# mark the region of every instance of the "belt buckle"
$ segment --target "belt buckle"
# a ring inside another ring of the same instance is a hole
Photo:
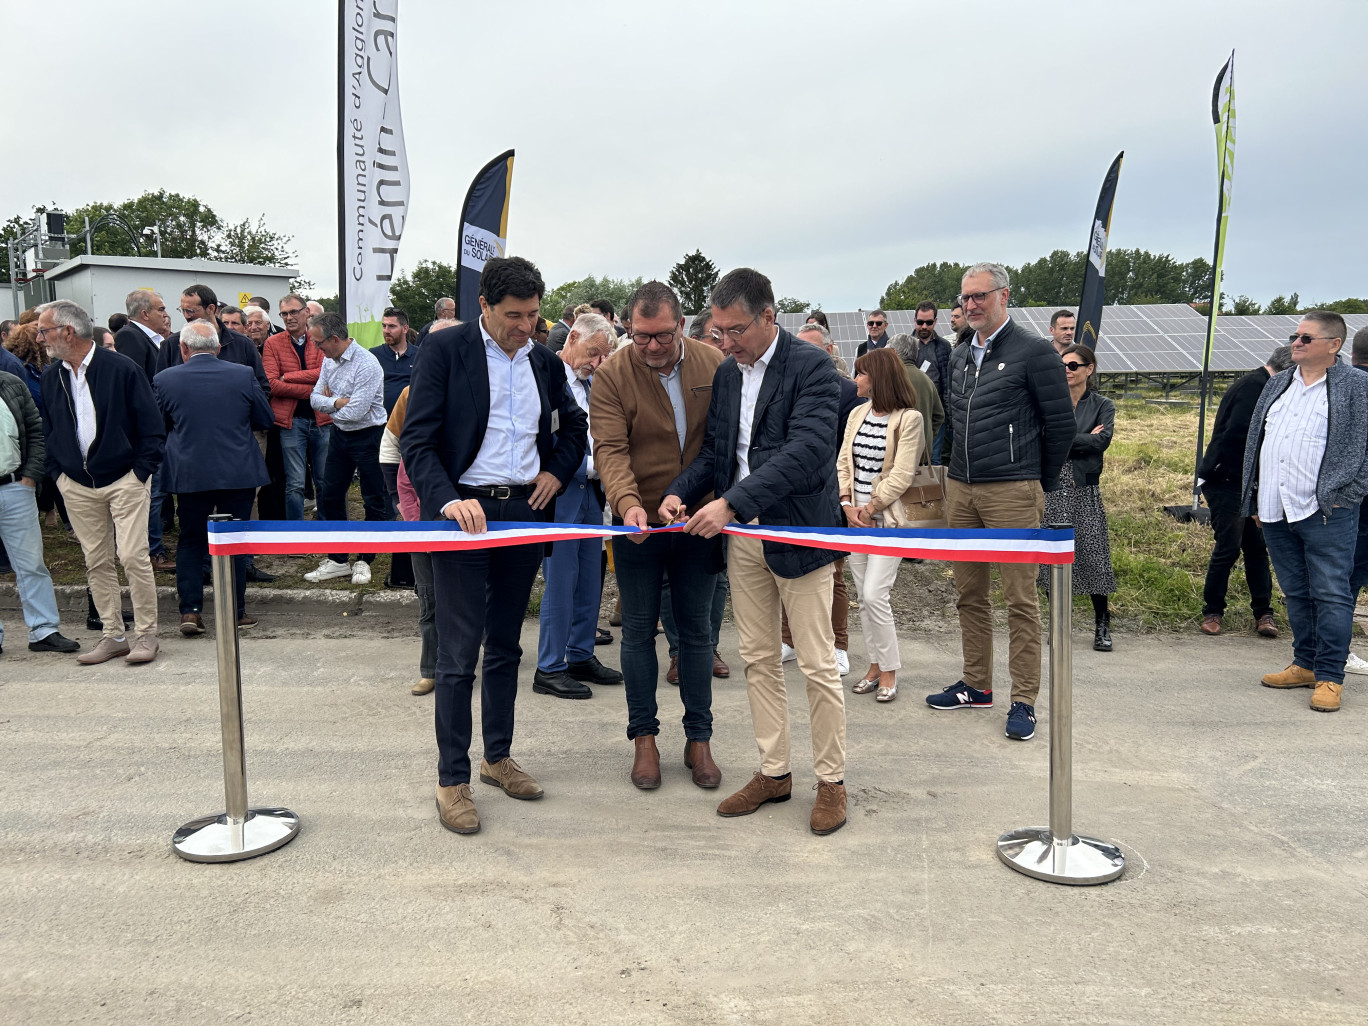
[[[506,485],[491,486],[491,498],[498,500],[507,500],[511,498],[511,488]]]

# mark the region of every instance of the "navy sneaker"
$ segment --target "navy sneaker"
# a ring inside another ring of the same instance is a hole
[[[1023,702],[1012,702],[1007,719],[1005,733],[1007,738],[1023,741],[1034,737],[1036,720],[1033,706]]]
[[[940,692],[926,696],[926,703],[934,710],[949,710],[971,708],[989,708],[993,706],[992,690],[980,691],[969,686],[962,680]]]

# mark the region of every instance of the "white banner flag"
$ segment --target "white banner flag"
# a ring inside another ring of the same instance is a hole
[[[340,296],[353,339],[368,348],[382,343],[380,320],[389,301],[389,288],[396,271],[397,254],[407,214],[409,175],[403,136],[397,65],[397,0],[339,0],[339,192]]]

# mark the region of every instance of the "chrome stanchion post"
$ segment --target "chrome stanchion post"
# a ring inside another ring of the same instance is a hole
[[[181,857],[195,862],[229,862],[250,858],[279,848],[294,838],[299,830],[299,818],[287,808],[248,808],[243,719],[233,556],[213,554],[212,568],[226,812],[193,819],[178,829],[172,839],[173,850]],[[232,519],[226,515],[212,515],[211,520],[221,522]]]
[[[1002,835],[997,842],[998,857],[1007,865],[1028,876],[1057,883],[1075,885],[1102,884],[1118,878],[1124,870],[1124,854],[1109,842],[1072,833],[1072,564],[1051,565],[1049,598],[1050,736],[1049,826],[1018,829]],[[1051,525],[1051,529],[1068,529],[1068,525]]]

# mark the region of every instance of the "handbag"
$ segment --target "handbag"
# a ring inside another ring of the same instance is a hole
[[[891,515],[893,526],[926,528],[943,527],[947,526],[945,510],[945,466],[931,464],[929,450],[924,447],[921,463],[917,466],[911,483],[902,496],[894,500],[885,512]]]

